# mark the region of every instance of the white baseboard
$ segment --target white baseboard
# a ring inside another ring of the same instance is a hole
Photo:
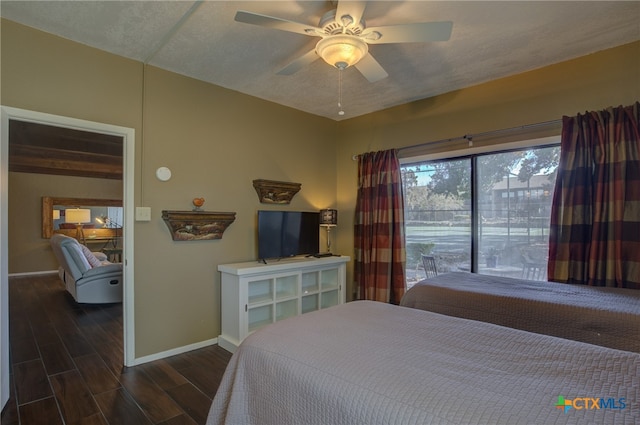
[[[218,338],[214,338],[185,346],[179,347],[173,349],[134,359],[134,366],[157,360],[176,355],[181,354],[198,349],[217,344],[218,342]]]
[[[220,335],[218,338],[218,345],[231,353],[235,353],[240,343],[241,342],[235,341],[231,341],[233,340],[223,337],[225,336]]]

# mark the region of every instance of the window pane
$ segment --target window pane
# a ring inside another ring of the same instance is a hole
[[[521,277],[537,280],[546,280],[549,228],[549,221],[559,147],[548,147],[522,151],[491,154],[478,157],[478,229],[479,237],[478,272],[484,274]]]
[[[538,280],[546,280],[550,211],[560,150],[559,145],[549,147],[525,149],[517,151],[476,155],[477,211],[471,210],[471,158],[406,164],[402,166],[402,174],[405,203],[406,261],[407,288],[425,277],[420,254],[434,255],[439,273],[464,270],[487,274],[516,277]],[[474,265],[471,271],[472,236],[478,241]]]
[[[470,159],[457,159],[446,161],[412,164],[408,164],[402,167],[402,171],[405,205],[405,225],[407,260],[406,266],[407,286],[410,287],[416,282],[425,278],[425,274],[421,259],[421,253],[435,256],[438,273],[455,270],[469,270],[471,247]]]

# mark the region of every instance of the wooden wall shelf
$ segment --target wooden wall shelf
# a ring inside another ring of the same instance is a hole
[[[301,190],[301,183],[295,183],[276,181],[258,179],[253,181],[253,185],[257,193],[261,203],[280,204],[289,204],[297,192]]]
[[[172,211],[162,210],[162,217],[170,231],[174,241],[183,241],[204,240],[221,239],[228,226],[235,221],[236,212],[218,212],[196,211]]]

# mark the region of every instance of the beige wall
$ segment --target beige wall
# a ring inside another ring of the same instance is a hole
[[[337,123],[151,67],[144,69],[145,102],[142,108],[143,65],[2,20],[2,104],[22,108],[134,128],[136,132],[135,204],[152,208],[152,221],[135,224],[135,286],[136,358],[217,337],[220,326],[218,264],[256,259],[255,222],[257,209],[277,209],[259,203],[250,181],[259,178],[302,183],[302,189],[287,210],[314,210],[330,206],[339,208],[336,251],[352,256],[352,232],[355,201],[357,164],[350,158],[355,154],[551,120],[613,105],[627,105],[640,98],[640,42],[523,74]],[[173,242],[160,216],[162,209],[189,209],[192,197],[204,196],[206,211],[235,211],[238,217],[219,241]],[[173,176],[169,182],[159,182],[153,173],[159,165],[172,168]]]
[[[134,128],[136,132],[135,204],[152,208],[152,221],[135,223],[135,357],[141,357],[218,337],[220,327],[220,280],[217,264],[256,259],[256,210],[279,208],[260,203],[252,185],[253,178],[301,182],[302,189],[289,206],[280,207],[291,210],[314,210],[336,205],[335,126],[334,122],[151,67],[144,69],[145,95],[143,118],[143,67],[141,63],[121,58],[3,20],[2,25],[2,48],[1,101],[3,105]],[[174,242],[161,218],[161,210],[189,210],[195,196],[206,198],[205,209],[209,211],[231,211],[237,213],[236,220],[227,230],[220,241]],[[171,167],[174,176],[167,182],[159,182],[154,175],[158,166]],[[9,182],[10,194],[19,183],[13,172]],[[10,252],[24,248],[12,238]],[[40,226],[33,216],[31,226]],[[42,195],[34,193],[28,196],[34,199]],[[14,207],[10,200],[10,221]]]
[[[315,210],[335,204],[335,175],[334,125],[329,121],[154,68],[149,68],[146,75],[145,132],[143,151],[144,168],[140,204],[152,207],[152,222],[136,224],[136,344],[147,354],[216,337],[219,332],[220,276],[216,269],[219,264],[257,259],[256,226],[257,209]],[[218,241],[173,242],[160,216],[162,210],[190,210],[193,197],[206,198],[205,210],[237,213],[235,221]],[[303,187],[288,206],[261,205],[252,184],[253,179],[266,179],[301,183]],[[166,182],[157,181],[153,172],[162,165],[172,169],[172,178]]]
[[[400,147],[459,137],[465,135],[515,127],[560,119],[563,115],[572,116],[588,110],[600,110],[610,106],[629,105],[640,99],[640,42],[634,43],[511,77],[502,79],[341,122],[338,126],[337,163],[337,207],[340,212],[340,224],[337,229],[337,251],[353,256],[353,219],[357,186],[357,163],[351,159],[354,154]],[[438,145],[439,152],[452,149],[446,145]],[[352,267],[349,267],[347,281],[352,283]]]

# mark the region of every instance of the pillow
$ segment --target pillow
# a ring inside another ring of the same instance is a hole
[[[91,267],[92,268],[98,267],[102,265],[101,261],[84,245],[80,245],[82,250],[82,252],[87,260]]]
[[[102,252],[92,252],[93,255],[100,261],[104,263],[104,261],[108,260],[108,256]]]

